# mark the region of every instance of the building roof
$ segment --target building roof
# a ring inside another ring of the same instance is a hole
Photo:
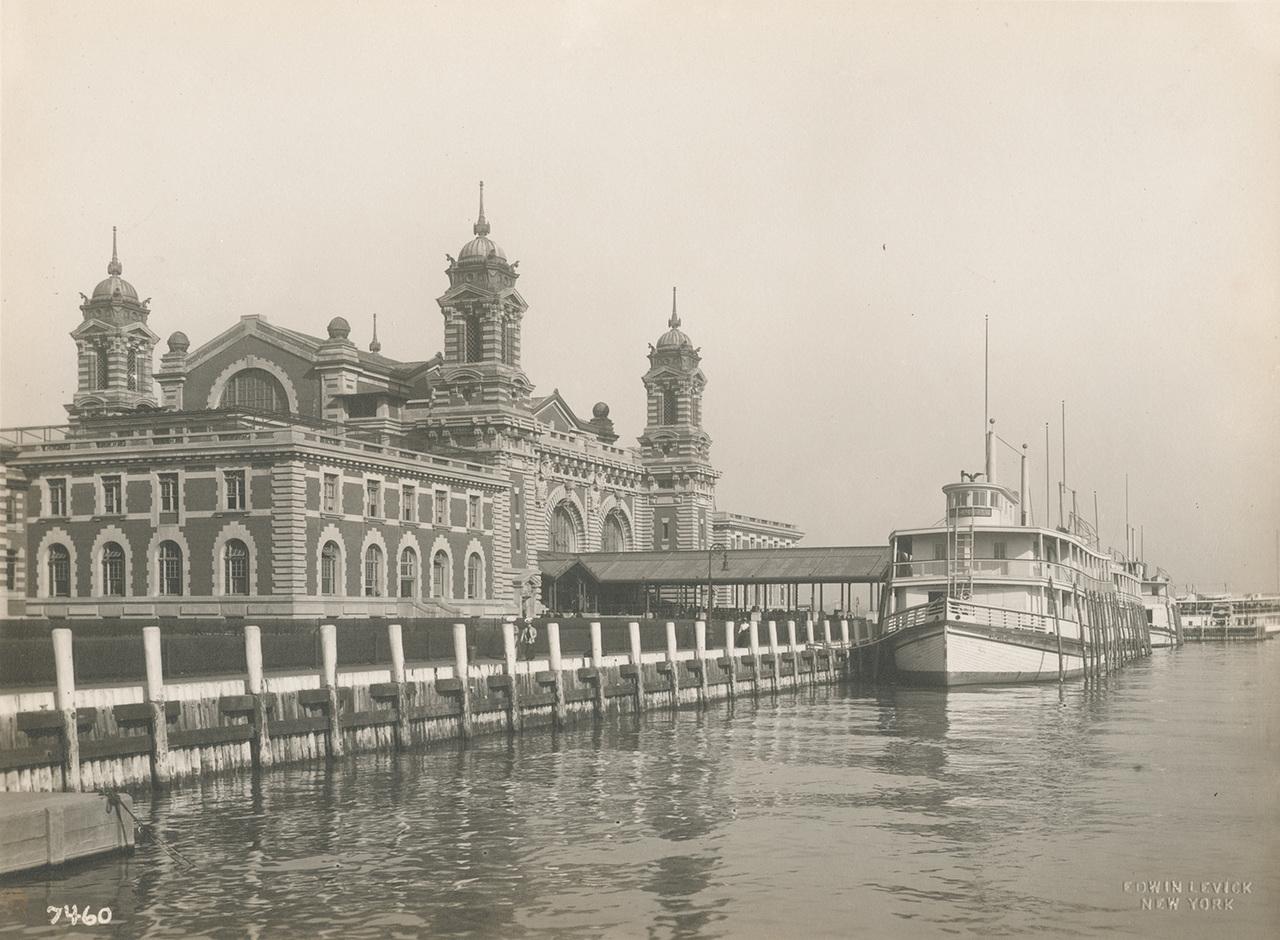
[[[710,566],[710,582],[718,584],[767,583],[869,583],[883,580],[889,561],[889,546],[849,546],[845,547],[798,547],[740,550],[648,551],[575,553],[539,553],[539,565],[543,576],[559,578],[576,566],[598,583],[707,584]]]

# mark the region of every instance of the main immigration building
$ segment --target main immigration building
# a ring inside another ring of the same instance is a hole
[[[439,303],[444,350],[422,359],[385,356],[374,332],[367,350],[356,347],[349,322],[336,315],[317,337],[247,315],[195,349],[182,331],[172,332],[157,365],[151,306],[124,277],[114,238],[107,275],[83,301],[72,337],[78,364],[77,388],[64,426],[0,432],[4,508],[2,616],[36,618],[442,616],[535,613],[540,603],[539,553],[788,546],[802,534],[792,525],[716,510],[711,439],[701,423],[705,376],[699,351],[684,332],[673,301],[668,327],[650,347],[642,379],[648,419],[634,446],[621,441],[603,402],[581,418],[556,391],[539,397],[521,362],[522,335],[529,306],[517,287],[517,267],[490,236],[482,189],[473,236],[448,263]]]

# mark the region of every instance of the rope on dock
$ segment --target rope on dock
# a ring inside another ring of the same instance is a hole
[[[121,809],[128,813],[133,820],[139,832],[147,834],[178,864],[188,869],[196,868],[195,864],[176,849],[169,845],[166,839],[148,824],[141,821],[132,810],[120,797],[120,791],[114,788],[104,788],[96,791],[107,799],[109,809],[115,809],[118,814]]]

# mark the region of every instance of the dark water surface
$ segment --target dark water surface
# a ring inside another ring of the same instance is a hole
[[[64,926],[49,927],[46,905],[111,908],[112,924],[70,930],[79,936],[591,936],[710,937],[1006,935],[1278,936],[1280,927],[1280,640],[1264,644],[1189,646],[1134,665],[1095,694],[1073,683],[1061,697],[1055,684],[951,692],[833,687],[697,710],[613,718],[599,729],[583,723],[556,737],[548,731],[399,756],[361,756],[336,766],[276,769],[262,781],[230,776],[138,801],[138,813],[194,864],[186,870],[155,843],[127,856],[0,884],[0,928],[28,935],[64,935]],[[1142,910],[1144,899],[1179,897],[1179,910]],[[1134,882],[1167,882],[1165,895],[1142,893]],[[1236,894],[1216,894],[1207,882],[1235,882]]]

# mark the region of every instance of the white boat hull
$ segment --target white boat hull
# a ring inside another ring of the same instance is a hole
[[[894,661],[899,677],[910,683],[948,686],[1057,680],[1059,676],[1059,661],[1056,637],[1039,632],[994,628],[948,620],[930,622],[903,630],[894,637]],[[1084,665],[1075,639],[1063,638],[1063,677],[1082,675]]]

